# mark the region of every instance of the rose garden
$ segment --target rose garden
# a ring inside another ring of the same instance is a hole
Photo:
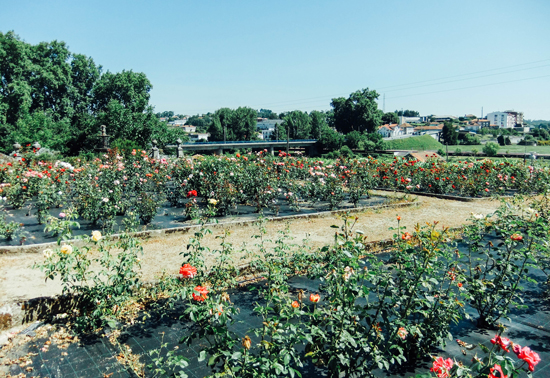
[[[107,370],[116,376],[317,377],[411,376],[454,377],[515,377],[541,374],[548,366],[548,344],[532,344],[528,331],[517,337],[510,336],[518,317],[528,313],[547,319],[537,332],[548,332],[547,287],[550,270],[549,219],[550,170],[547,165],[500,160],[445,161],[427,156],[426,162],[401,158],[317,159],[280,153],[274,157],[265,151],[219,156],[200,156],[178,159],[151,159],[145,151],[112,152],[90,161],[68,158],[62,162],[37,160],[30,145],[19,161],[0,164],[0,245],[13,249],[50,238],[58,243],[43,250],[43,258],[35,262],[36,273],[63,286],[60,309],[41,314],[41,328],[49,330],[30,352],[36,364],[34,373],[12,359],[6,363],[11,374],[47,374],[52,365],[44,364],[59,348],[44,340],[62,329],[72,341],[68,347],[77,350],[91,343],[107,344],[121,369]],[[493,214],[478,214],[473,204],[471,218],[460,228],[443,227],[437,220],[406,229],[399,215],[393,216],[393,240],[376,248],[367,242],[368,233],[357,228],[357,209],[388,202],[371,194],[376,189],[403,193],[404,201],[418,195],[440,195],[450,200],[499,197],[503,203]],[[177,213],[179,225],[194,225],[194,232],[180,253],[181,264],[152,282],[141,279],[141,231],[155,228],[155,220],[167,213]],[[274,238],[268,238],[265,230],[272,217],[338,210],[342,220],[331,229],[335,241],[318,249],[294,240],[290,224]],[[215,251],[203,243],[213,224],[244,214],[253,215],[257,230],[247,245],[235,245],[227,240],[228,231],[221,235]],[[27,217],[36,227],[30,232],[16,217]],[[247,256],[245,265],[235,262],[236,254]],[[459,351],[459,355],[448,355],[449,347]],[[214,264],[205,262],[206,255],[213,256]],[[472,342],[470,331],[481,337]],[[5,346],[4,357],[12,352]]]

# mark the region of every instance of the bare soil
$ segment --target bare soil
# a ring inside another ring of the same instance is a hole
[[[463,202],[418,196],[415,199],[414,206],[396,209],[368,210],[356,214],[359,219],[354,229],[363,231],[370,241],[377,241],[391,238],[394,232],[388,229],[397,226],[396,216],[401,215],[401,225],[410,230],[417,224],[439,221],[438,227],[457,227],[465,223],[472,212],[486,214],[491,213],[499,207],[499,201],[491,199],[478,200],[474,202]],[[16,306],[26,300],[39,297],[52,296],[62,293],[59,280],[45,282],[43,273],[36,269],[32,269],[32,265],[43,260],[42,254],[8,254],[0,255],[0,307],[7,305]],[[184,258],[179,253],[186,250],[190,238],[194,236],[190,234],[170,234],[159,237],[154,237],[143,241],[143,255],[141,259],[143,280],[148,281],[154,280],[164,272],[168,274],[177,274]],[[320,218],[297,219],[288,224],[293,238],[292,243],[301,244],[303,239],[308,239],[310,246],[314,248],[329,244],[334,240],[334,230],[331,225],[342,225],[342,220],[335,216],[327,216]],[[259,234],[257,225],[246,225],[241,227],[230,226],[230,234],[227,240],[235,246],[235,266],[245,264],[243,248],[254,251],[254,244],[258,242],[253,236]],[[202,244],[211,249],[205,256],[206,264],[211,267],[215,261],[215,250],[220,248],[220,237],[224,232],[224,227],[217,227],[213,232],[205,237]],[[288,225],[284,222],[268,222],[266,226],[267,232],[266,238],[274,240]],[[379,195],[392,196],[383,191]]]

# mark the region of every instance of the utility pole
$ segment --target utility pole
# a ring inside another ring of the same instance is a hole
[[[287,142],[286,153],[289,154],[289,131],[290,129],[288,119],[287,122]]]

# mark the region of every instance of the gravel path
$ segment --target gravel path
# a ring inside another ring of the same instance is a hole
[[[399,209],[367,210],[357,214],[359,218],[355,229],[363,231],[370,242],[391,238],[394,232],[387,229],[397,225],[396,216],[401,215],[401,225],[410,230],[418,223],[439,221],[438,227],[450,226],[455,227],[465,223],[471,212],[487,214],[493,212],[499,205],[499,201],[490,199],[478,200],[474,202],[461,202],[419,196],[413,206]],[[61,293],[61,287],[58,281],[45,282],[42,272],[31,268],[34,262],[42,261],[42,254],[8,254],[0,256],[0,313],[2,307],[8,304],[13,306],[25,300],[38,297],[55,295]],[[186,249],[191,234],[171,234],[161,237],[154,237],[143,241],[144,254],[141,258],[143,280],[155,280],[164,270],[169,274],[177,274],[183,258],[178,254]],[[342,220],[335,216],[327,216],[321,218],[299,219],[293,220],[289,225],[293,238],[293,243],[301,243],[307,236],[310,246],[317,247],[331,243],[334,239],[334,230],[329,226],[342,224]],[[233,244],[236,250],[234,262],[238,265],[246,262],[240,258],[245,254],[241,251],[244,242],[253,251],[256,240],[251,237],[259,233],[256,225],[231,227],[227,241]],[[219,248],[220,239],[215,237],[223,235],[223,229],[219,227],[206,237],[203,244],[213,250]],[[267,222],[267,239],[275,239],[280,231],[284,231],[286,222]],[[207,265],[212,265],[215,255],[211,253],[206,256]],[[388,195],[382,192],[378,194]]]

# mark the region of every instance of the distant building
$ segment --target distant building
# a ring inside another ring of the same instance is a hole
[[[257,126],[257,131],[262,134],[261,135],[261,139],[267,140],[271,139],[272,134],[275,133],[275,127],[277,124],[281,125],[283,121],[279,119],[274,120],[270,120],[266,118],[262,118],[258,117]]]
[[[399,126],[403,135],[410,135],[414,134],[414,128],[416,128],[408,123],[403,123],[399,125]]]
[[[196,132],[196,126],[189,125],[185,125],[180,128],[185,132],[192,133]]]
[[[457,119],[457,117],[456,116],[448,115],[432,115],[430,118],[434,120],[436,122],[452,121]]]
[[[379,127],[378,132],[384,138],[392,137],[397,136],[402,134],[401,130],[398,124],[387,124]]]
[[[440,135],[442,132],[444,124],[431,123],[429,126],[419,126],[414,128],[414,135],[429,135],[433,137],[434,139],[439,140]]]
[[[171,120],[168,124],[172,126],[182,126],[187,122],[187,118],[183,118],[185,119],[179,119],[172,121]]]
[[[189,135],[190,141],[195,142],[204,141],[208,141],[208,139],[210,135],[210,133],[192,133],[190,134]]]
[[[403,116],[399,116],[399,124],[408,123],[423,123],[428,121],[430,117],[428,116],[408,117]]]
[[[523,127],[523,112],[507,111],[503,112],[494,112],[487,114],[486,118],[490,123],[492,125],[498,125],[499,128],[506,128]]]

